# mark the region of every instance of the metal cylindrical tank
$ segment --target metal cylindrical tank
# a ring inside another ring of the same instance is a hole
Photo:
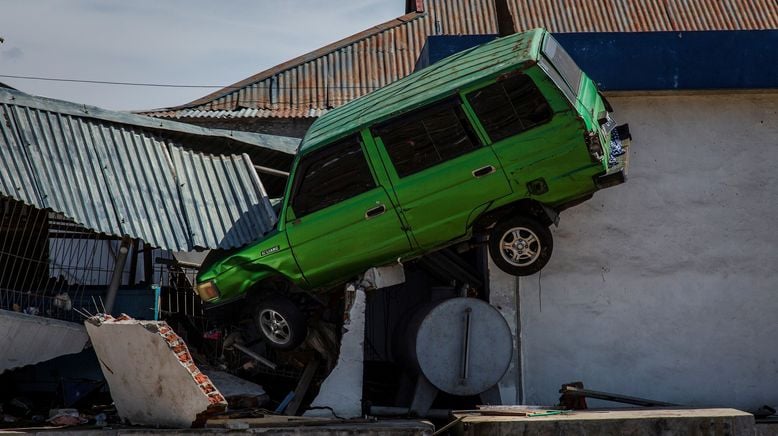
[[[396,347],[397,355],[411,368],[421,373],[438,389],[449,394],[464,396],[482,393],[496,384],[508,369],[513,351],[513,341],[509,326],[499,311],[484,301],[473,298],[451,298],[419,308],[410,319]]]

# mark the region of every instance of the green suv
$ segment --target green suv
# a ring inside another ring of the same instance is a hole
[[[407,261],[469,238],[476,232],[489,234],[489,251],[496,265],[509,274],[521,276],[538,272],[548,261],[554,244],[548,227],[557,220],[557,212],[590,198],[596,190],[624,182],[629,133],[626,126],[614,127],[609,106],[596,87],[547,31],[538,29],[498,39],[454,55],[323,115],[311,126],[301,144],[290,174],[276,228],[239,252],[210,254],[198,277],[197,293],[208,303],[223,303],[247,295],[258,295],[257,324],[267,340],[277,348],[294,348],[304,337],[298,326],[302,318],[281,295],[289,289],[322,290],[354,277],[371,267]]]

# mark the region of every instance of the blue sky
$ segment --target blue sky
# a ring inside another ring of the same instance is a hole
[[[363,0],[353,1],[331,0],[131,0],[0,0],[0,36],[6,40],[0,47],[0,74],[108,81],[210,85],[228,85],[270,67],[372,26],[403,15],[405,0]],[[0,81],[29,93],[121,110],[146,109],[179,105],[210,93],[214,89],[177,89],[35,81],[0,77]]]

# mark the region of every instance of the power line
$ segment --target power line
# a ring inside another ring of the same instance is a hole
[[[230,86],[210,85],[192,85],[170,84],[131,82],[101,81],[95,80],[74,79],[58,78],[31,76],[7,75],[0,75],[0,77],[7,78],[47,81],[80,83],[99,84],[112,85],[135,86],[160,87],[181,88],[230,88]]]
[[[222,89],[242,89],[247,86],[199,85],[171,84],[155,83],[133,82],[106,81],[79,79],[58,78],[34,76],[10,75],[4,75],[0,74],[0,77],[5,78],[46,81],[93,84],[131,86],[156,87],[179,88],[199,88]],[[310,89],[362,89],[375,90],[381,86],[333,86],[329,85],[321,86],[303,86],[283,87],[271,84],[268,88],[275,90]]]

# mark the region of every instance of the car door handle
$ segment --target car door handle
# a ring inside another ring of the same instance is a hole
[[[492,173],[496,170],[494,166],[490,165],[483,167],[472,171],[472,174],[475,178],[479,178],[488,175]]]
[[[379,205],[369,209],[365,212],[365,219],[369,219],[382,215],[386,210],[386,208],[384,204],[379,204]]]

